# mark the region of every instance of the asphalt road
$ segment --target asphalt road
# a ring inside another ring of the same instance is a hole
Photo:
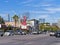
[[[13,36],[6,36],[0,37],[0,45],[60,45],[60,38],[51,37],[48,35],[43,34],[39,35],[25,35]]]

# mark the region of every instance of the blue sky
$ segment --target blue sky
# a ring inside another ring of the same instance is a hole
[[[10,18],[11,17],[15,14],[17,14],[19,16],[20,14],[20,17],[23,13],[28,12],[30,13],[29,17],[31,18],[29,19],[36,18],[34,19],[45,18],[46,20],[46,22],[57,22],[58,19],[60,19],[60,0],[0,0],[0,16],[1,16],[5,19],[7,20],[7,14],[10,14]]]

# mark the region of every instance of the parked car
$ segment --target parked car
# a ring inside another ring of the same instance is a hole
[[[14,35],[14,31],[12,30],[8,30],[3,34],[6,36],[13,36]]]
[[[22,33],[22,31],[21,30],[17,30],[13,33],[16,35],[21,35]]]
[[[39,31],[39,34],[45,34],[47,32]]]
[[[50,34],[49,32],[50,36],[54,36],[55,34],[55,32],[50,32]]]
[[[39,32],[35,31],[33,31],[32,34],[39,34]]]
[[[24,32],[21,32],[21,35],[26,35],[28,33]]]
[[[60,31],[58,31],[55,33],[55,37],[60,37]]]
[[[0,36],[3,36],[4,35],[4,31],[2,30],[0,30]]]

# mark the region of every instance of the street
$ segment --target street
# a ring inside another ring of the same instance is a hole
[[[20,35],[10,36],[6,36],[0,37],[0,45],[60,45],[60,38],[57,38],[52,36],[52,37],[47,34],[42,34],[38,35]]]

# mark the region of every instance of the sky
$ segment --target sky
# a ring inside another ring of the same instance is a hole
[[[43,20],[43,17],[46,21],[47,22],[53,23],[54,22],[58,22],[58,19],[60,19],[60,0],[0,0],[0,16],[2,16],[6,21],[8,18],[7,14],[8,15],[9,13],[10,17],[13,17],[14,14],[16,14],[21,17],[22,17],[23,14],[27,12],[29,13],[29,19],[38,19],[42,18]]]

